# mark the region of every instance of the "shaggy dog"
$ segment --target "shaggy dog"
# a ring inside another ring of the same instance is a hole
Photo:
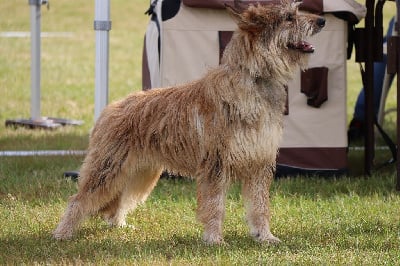
[[[282,122],[286,99],[285,86],[295,70],[306,66],[308,56],[314,49],[305,39],[320,31],[326,20],[316,15],[299,13],[297,1],[282,0],[280,4],[256,5],[243,5],[235,2],[235,7],[227,7],[238,27],[224,53],[221,65],[210,71],[201,79],[184,85],[135,93],[105,108],[92,131],[87,155],[81,168],[77,194],[72,196],[60,223],[53,234],[56,239],[70,239],[83,219],[90,215],[101,214],[110,225],[124,226],[126,215],[140,203],[144,202],[155,186],[163,169],[194,177],[197,183],[198,220],[204,225],[204,240],[210,244],[223,242],[222,230],[225,196],[229,183],[234,180],[241,182],[250,233],[257,241],[275,243],[280,241],[270,231],[269,187],[274,177],[277,153],[282,133]]]

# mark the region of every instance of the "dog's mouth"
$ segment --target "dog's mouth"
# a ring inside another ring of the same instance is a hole
[[[313,53],[314,51],[315,50],[313,45],[305,41],[299,41],[301,42],[294,43],[290,43],[288,44],[288,48],[300,51],[304,53]]]

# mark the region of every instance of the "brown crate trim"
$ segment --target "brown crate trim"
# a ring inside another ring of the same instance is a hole
[[[223,54],[223,53],[226,47],[230,41],[232,37],[233,33],[233,31],[220,31],[218,32],[219,42],[219,62],[221,65],[221,61]]]
[[[328,73],[329,69],[326,67],[314,67],[316,68],[311,68],[304,70],[301,74],[301,92],[307,96],[307,105],[317,108],[319,108],[324,102],[328,100]]]
[[[234,5],[234,1],[224,0],[182,0],[183,4],[190,7],[205,8],[220,9],[224,9],[226,4],[232,6]],[[302,4],[300,5],[300,9],[311,12],[320,14],[323,13],[323,0],[303,0]],[[278,0],[263,0],[259,1],[242,1],[242,3],[249,4],[258,4],[256,3],[265,4],[278,4],[281,2]]]
[[[300,9],[306,11],[313,13],[322,14],[323,12],[323,0],[303,0],[300,6]]]
[[[234,6],[234,1],[232,0],[182,0],[183,4],[190,7],[201,8],[223,9],[225,9],[225,4],[227,5]],[[281,2],[278,0],[261,0],[259,1],[241,1],[241,3],[246,4],[258,4],[256,3],[265,4],[270,4],[275,3],[273,4],[278,4]]]
[[[347,147],[337,148],[324,147],[320,148],[317,148],[281,148],[277,159],[277,163],[279,164],[291,166],[299,168],[310,169],[343,169],[347,168],[348,163],[347,158]]]

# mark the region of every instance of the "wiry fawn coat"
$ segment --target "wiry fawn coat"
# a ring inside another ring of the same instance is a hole
[[[103,112],[92,131],[88,152],[80,172],[78,193],[71,197],[68,208],[53,235],[59,239],[70,238],[78,224],[85,216],[101,213],[111,225],[124,225],[127,212],[145,200],[156,184],[163,169],[193,177],[197,180],[198,218],[204,225],[204,240],[210,243],[223,242],[222,233],[225,194],[230,180],[238,180],[242,183],[243,197],[246,204],[247,221],[252,234],[258,241],[279,242],[269,230],[269,188],[274,176],[277,154],[282,132],[282,118],[285,107],[286,94],[284,86],[298,67],[305,67],[307,55],[299,50],[288,48],[288,44],[294,44],[319,31],[323,24],[318,16],[297,14],[297,4],[283,0],[282,5],[254,6],[241,10],[228,7],[239,27],[224,53],[221,65],[211,71],[201,79],[185,85],[130,94],[127,98],[109,105]]]

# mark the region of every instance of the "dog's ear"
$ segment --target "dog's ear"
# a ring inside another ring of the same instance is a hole
[[[234,7],[233,7],[225,3],[225,8],[226,8],[228,12],[235,21],[236,23],[240,23],[238,22],[242,21],[241,14],[243,11],[236,7],[236,3]]]
[[[297,8],[301,5],[303,1],[301,0],[294,0],[292,4],[295,8]]]
[[[284,6],[288,6],[288,5],[292,7],[293,8],[297,8],[302,4],[303,0],[281,0],[281,5]]]
[[[234,6],[236,10],[240,10],[240,13],[244,11],[246,8],[247,10],[247,6],[249,6],[244,2],[240,0],[234,0]]]
[[[241,15],[248,7],[248,5],[244,2],[240,0],[234,0],[233,2],[233,6],[226,3],[224,4],[226,9],[227,9],[230,14],[237,23],[243,20]]]
[[[280,2],[282,6],[290,6],[294,8],[297,8],[302,4],[303,0],[281,0]]]
[[[228,12],[238,25],[239,27],[240,28],[246,31],[250,32],[254,32],[259,31],[261,25],[259,20],[254,12],[249,12],[249,7],[246,3],[238,0],[234,0],[234,6],[229,5],[225,3],[225,6],[228,11]],[[250,6],[250,7],[254,8],[254,6]]]

